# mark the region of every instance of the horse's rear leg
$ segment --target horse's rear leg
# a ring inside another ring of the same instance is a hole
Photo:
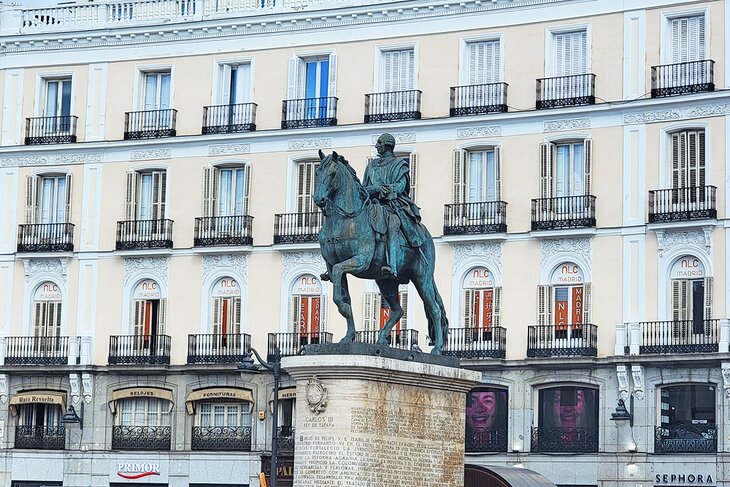
[[[378,345],[388,345],[388,338],[395,324],[402,318],[405,311],[401,308],[398,290],[398,282],[391,279],[380,279],[375,281],[380,290],[383,297],[388,304],[390,309],[390,315],[379,334],[377,342]]]
[[[441,354],[444,346],[445,335],[448,331],[448,323],[445,314],[445,310],[432,275],[424,276],[414,275],[413,282],[424,304],[424,308],[429,322],[429,333],[430,337],[433,342],[432,354]]]
[[[361,262],[365,259],[353,257],[331,267],[330,275],[333,283],[333,299],[340,313],[347,320],[347,333],[339,342],[350,342],[355,340],[355,327],[351,304],[351,300],[349,292],[346,274],[364,271],[367,267],[367,263]]]

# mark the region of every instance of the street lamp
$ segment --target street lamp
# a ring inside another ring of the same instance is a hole
[[[66,413],[62,416],[61,421],[64,424],[72,424],[77,423],[80,425],[80,429],[83,430],[83,412],[84,404],[82,401],[81,406],[81,417],[77,414],[73,405],[69,405]]]
[[[281,370],[281,349],[277,346],[274,351],[272,362],[266,362],[252,346],[249,352],[238,367],[239,370],[246,371],[255,371],[262,367],[267,370],[272,371],[274,379],[273,397],[272,430],[272,439],[270,468],[271,472],[270,477],[271,483],[271,487],[277,487],[277,481],[278,429],[278,401]],[[261,366],[254,363],[252,352],[256,357]]]

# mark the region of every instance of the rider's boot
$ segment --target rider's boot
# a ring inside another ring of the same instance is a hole
[[[331,281],[331,278],[328,272],[326,271],[320,275],[320,279],[323,281]]]

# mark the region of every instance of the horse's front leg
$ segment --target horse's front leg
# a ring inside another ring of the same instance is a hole
[[[355,337],[355,325],[352,310],[351,303],[346,274],[361,272],[367,269],[368,264],[362,256],[357,256],[332,266],[331,272],[331,276],[333,284],[333,299],[341,315],[346,318],[347,324],[347,333],[340,342],[345,342],[354,341]]]

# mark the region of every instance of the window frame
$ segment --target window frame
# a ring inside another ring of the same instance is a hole
[[[505,67],[504,56],[505,52],[504,45],[504,34],[501,32],[472,36],[466,36],[461,38],[459,44],[459,64],[458,68],[459,76],[459,85],[463,86],[468,84],[469,72],[468,45],[472,43],[485,42],[497,42],[499,46],[499,73],[498,80],[492,83],[505,82]]]
[[[586,74],[592,73],[592,30],[591,23],[583,23],[581,24],[574,24],[564,25],[546,28],[545,33],[545,38],[544,69],[545,77],[552,77],[556,76],[556,66],[554,61],[557,47],[556,44],[556,35],[581,31],[586,31]]]
[[[71,83],[70,106],[70,115],[74,115],[74,108],[76,97],[76,71],[60,71],[58,72],[41,72],[36,75],[36,92],[33,114],[34,117],[45,117],[45,105],[47,89],[47,82],[65,79],[70,79]]]
[[[223,85],[226,81],[224,77],[226,66],[232,67],[234,66],[249,65],[249,91],[246,97],[248,101],[240,103],[253,103],[254,97],[254,58],[237,58],[235,59],[227,59],[217,60],[213,62],[213,85],[211,93],[211,103],[213,106],[220,105],[227,105],[230,103],[221,101],[224,93]],[[230,98],[230,85],[229,87],[229,100]]]
[[[133,397],[118,399],[114,416],[114,426],[137,427],[172,427],[172,414],[169,407],[169,401],[160,398],[150,397],[135,398]],[[153,413],[157,420],[157,424],[149,424],[150,412],[150,403],[157,403],[157,412]],[[129,425],[123,422],[124,406],[128,404],[132,405],[129,412],[131,420]],[[144,420],[141,425],[136,423],[136,417],[138,413],[137,406],[142,404],[146,405],[142,413]],[[167,418],[167,421],[161,421],[162,418]]]
[[[175,66],[171,64],[160,64],[158,65],[143,65],[135,66],[135,81],[133,90],[132,107],[132,111],[145,111],[144,105],[145,101],[145,84],[146,74],[161,73],[170,73],[170,105],[169,109],[173,109],[175,104]]]
[[[662,12],[661,20],[660,41],[660,65],[671,64],[672,44],[671,22],[675,19],[687,17],[704,16],[705,42],[704,50],[705,54],[705,59],[712,59],[710,48],[711,25],[709,13],[709,7],[696,7],[694,8],[684,8],[680,10],[668,11]]]
[[[386,52],[412,50],[414,58],[413,67],[413,83],[412,90],[419,90],[419,46],[416,41],[411,43],[375,45],[374,67],[373,92],[379,93],[386,92],[384,85],[384,56]]]

